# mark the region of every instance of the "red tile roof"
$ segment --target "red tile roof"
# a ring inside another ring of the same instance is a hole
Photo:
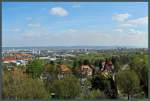
[[[33,56],[30,54],[15,54],[15,56],[20,57],[24,57]]]
[[[18,59],[14,57],[7,57],[5,58],[1,58],[0,61],[3,62],[7,62],[5,61],[9,62],[13,61],[20,60],[20,59]],[[21,58],[22,61],[23,60],[31,60],[31,58]]]
[[[112,62],[110,61],[108,61],[108,65],[112,65]]]
[[[6,57],[8,58],[4,58],[0,59],[0,61],[5,62],[6,61],[11,62],[12,61],[16,61],[17,59],[13,57]]]

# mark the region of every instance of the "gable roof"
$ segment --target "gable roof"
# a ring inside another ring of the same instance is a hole
[[[71,72],[71,70],[67,65],[63,64],[58,66],[60,67],[59,68],[60,72]]]

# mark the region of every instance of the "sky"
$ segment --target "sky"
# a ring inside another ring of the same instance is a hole
[[[27,2],[3,2],[2,5],[2,47],[15,47],[38,46],[78,46],[82,45],[103,46],[125,46],[148,47],[148,3],[146,2],[92,2],[94,3],[88,2],[38,2]]]

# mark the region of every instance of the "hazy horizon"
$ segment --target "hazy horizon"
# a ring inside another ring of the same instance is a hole
[[[103,46],[89,45],[74,45],[70,46],[72,45],[68,46],[64,46],[58,45],[60,46],[14,46],[14,48],[22,48],[27,47],[31,48],[38,47],[113,47],[111,48],[120,47],[133,48],[147,48],[149,47],[137,46],[119,46],[115,45],[109,46]],[[2,48],[13,48],[13,46],[9,47],[10,46],[2,46]]]

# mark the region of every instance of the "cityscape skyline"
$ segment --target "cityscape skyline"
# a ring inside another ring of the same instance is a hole
[[[71,3],[7,3],[2,4],[2,45],[4,47],[15,47],[38,46],[80,46],[84,45],[87,46],[127,46],[148,47],[148,3],[144,2],[144,3],[103,3],[102,2],[96,3],[82,3],[84,2],[78,3],[73,2]]]

